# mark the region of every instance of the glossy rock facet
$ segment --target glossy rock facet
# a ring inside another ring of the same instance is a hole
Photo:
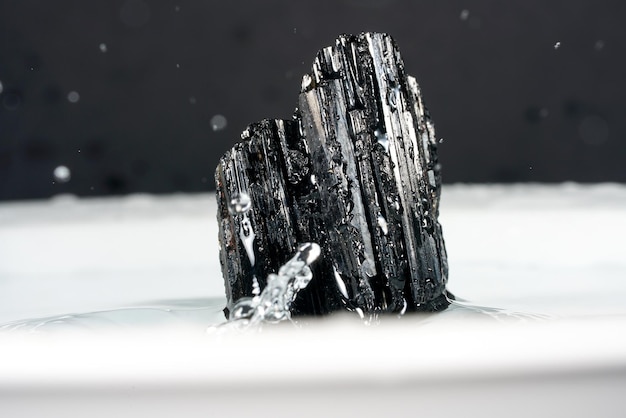
[[[341,35],[333,46],[322,49],[315,59],[311,73],[304,76],[295,114],[291,120],[266,120],[250,125],[242,135],[242,140],[222,157],[216,171],[220,252],[227,299],[227,310],[231,310],[240,298],[254,296],[254,287],[265,288],[266,278],[293,256],[299,242],[315,242],[321,247],[321,256],[312,269],[313,277],[309,285],[299,293],[292,306],[293,315],[316,315],[345,309],[370,314],[413,311],[437,311],[446,307],[447,258],[438,216],[441,180],[434,126],[424,105],[416,79],[406,74],[397,46],[389,35],[378,33],[364,33],[357,36]]]

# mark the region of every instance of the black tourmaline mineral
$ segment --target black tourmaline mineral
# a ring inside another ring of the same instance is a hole
[[[441,179],[434,128],[415,79],[407,75],[397,46],[388,34],[364,33],[358,36],[341,35],[334,45],[318,52],[310,74],[304,75],[297,109],[291,120],[264,120],[248,127],[242,135],[242,140],[222,157],[216,171],[220,252],[227,299],[227,313],[239,298],[254,295],[263,290],[267,276],[292,257],[299,242],[315,242],[321,246],[322,254],[313,269],[313,280],[298,296],[292,308],[293,315],[317,315],[339,310],[352,310],[366,315],[386,312],[437,311],[448,306],[446,287],[448,267],[442,233],[438,218]]]

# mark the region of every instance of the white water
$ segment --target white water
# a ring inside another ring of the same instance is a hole
[[[390,404],[398,414],[437,417],[620,416],[626,405],[621,393],[626,382],[626,259],[623,255],[626,220],[626,187],[617,185],[571,186],[445,186],[440,214],[450,261],[450,291],[465,300],[453,304],[446,312],[430,315],[381,318],[380,323],[365,326],[356,313],[310,321],[307,327],[279,326],[261,333],[220,341],[205,332],[207,326],[223,321],[224,294],[218,259],[214,196],[133,196],[125,198],[80,200],[68,197],[39,202],[0,204],[0,325],[0,405],[7,416],[87,417],[132,416],[249,416],[268,409],[275,416],[319,417],[333,411],[339,416],[379,417],[388,415]]]

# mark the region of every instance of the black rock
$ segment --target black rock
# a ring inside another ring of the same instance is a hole
[[[322,314],[345,309],[367,314],[413,311],[438,311],[448,306],[446,288],[448,266],[444,243],[438,217],[441,179],[434,128],[415,79],[407,75],[396,44],[389,35],[377,33],[364,33],[358,36],[341,35],[333,47],[324,48],[317,54],[311,73],[304,76],[298,106],[292,120],[264,120],[248,127],[242,135],[242,140],[222,157],[216,171],[220,251],[228,311],[239,298],[256,294],[264,288],[266,277],[291,258],[299,242],[316,242],[322,247],[322,255],[313,268],[313,280],[299,295],[293,306],[293,314]]]

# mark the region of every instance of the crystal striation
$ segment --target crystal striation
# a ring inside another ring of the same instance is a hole
[[[216,171],[220,256],[229,312],[240,298],[258,295],[267,285],[266,278],[290,258],[300,242],[315,242],[321,247],[321,258],[311,267],[314,278],[292,303],[293,315],[317,315],[348,309],[366,315],[442,310],[449,304],[446,288],[448,267],[441,227],[438,221],[441,179],[434,128],[415,79],[407,75],[397,46],[388,34],[364,33],[357,36],[341,35],[333,46],[322,49],[315,58],[311,73],[304,76],[297,109],[291,120],[265,120],[251,125],[242,133],[242,140],[222,157]]]

